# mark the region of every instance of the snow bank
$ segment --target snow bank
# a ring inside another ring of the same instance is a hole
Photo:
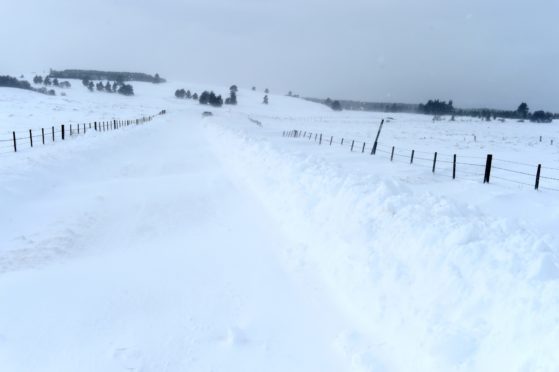
[[[337,305],[354,321],[354,328],[339,336],[339,347],[363,370],[441,371],[458,370],[494,371],[499,370],[554,370],[559,364],[555,349],[559,342],[559,318],[555,315],[559,304],[559,270],[556,247],[551,246],[523,225],[512,220],[486,214],[476,207],[425,191],[417,192],[395,177],[371,173],[367,175],[353,173],[339,167],[331,166],[314,156],[272,145],[269,141],[209,123],[208,135],[213,141],[215,150],[239,185],[248,187],[274,217],[283,230],[293,241],[292,247],[284,252],[286,261],[293,270],[315,272],[317,280],[331,293]]]

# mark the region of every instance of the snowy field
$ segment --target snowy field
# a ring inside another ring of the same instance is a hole
[[[157,85],[134,83],[135,97],[87,91],[77,80],[65,96],[50,97],[26,91],[0,88],[0,142],[0,232],[0,371],[8,371],[416,371],[559,371],[559,231],[559,170],[559,128],[554,124],[483,122],[471,119],[435,122],[428,116],[332,111],[323,105],[271,94],[269,106],[260,104],[264,93],[240,90],[238,106],[212,109],[214,116],[202,119],[201,113],[209,107],[173,97],[175,89],[213,90],[226,96],[227,88],[173,83]],[[76,124],[153,115],[164,108],[169,113],[146,124],[102,133],[93,132],[31,148],[23,142],[14,155],[9,141],[13,130],[23,134],[61,124]],[[482,184],[486,154],[495,156],[491,184]],[[381,119],[387,117],[376,156],[369,153]],[[310,139],[283,137],[282,132],[296,129],[312,134]],[[536,165],[542,164],[541,191],[533,190]],[[450,162],[457,153],[457,178],[453,181]],[[436,150],[439,162],[433,175],[430,164]],[[321,146],[313,135],[323,133]],[[410,150],[417,156],[410,166]],[[396,156],[390,162],[392,145]]]

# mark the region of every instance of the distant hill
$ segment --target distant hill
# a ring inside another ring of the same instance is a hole
[[[154,76],[145,73],[129,72],[100,71],[96,70],[88,70],[70,69],[68,70],[60,70],[62,71],[51,70],[49,76],[53,78],[59,78],[86,80],[107,80],[123,82],[128,81],[148,82],[155,83],[163,83],[167,81],[156,73]]]

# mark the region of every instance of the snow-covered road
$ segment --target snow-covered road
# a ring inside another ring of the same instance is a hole
[[[336,371],[349,369],[333,351],[339,318],[332,315],[319,292],[302,286],[286,273],[277,254],[290,244],[277,230],[264,211],[246,191],[235,186],[211,150],[199,117],[172,113],[142,127],[135,127],[29,153],[35,164],[4,179],[4,187],[12,192],[3,198],[8,214],[3,213],[0,228],[3,244],[9,243],[10,253],[0,256],[1,279],[0,284],[0,364],[2,371],[237,371]]]

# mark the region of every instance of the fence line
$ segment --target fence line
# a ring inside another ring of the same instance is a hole
[[[540,164],[535,165],[521,162],[495,158],[489,153],[486,157],[474,156],[460,156],[456,154],[449,155],[444,153],[420,151],[413,149],[399,148],[395,146],[388,146],[383,143],[375,142],[367,144],[366,141],[344,138],[337,139],[333,136],[326,136],[322,133],[315,133],[297,130],[283,131],[283,137],[302,138],[312,141],[313,137],[315,142],[319,145],[336,146],[349,146],[351,152],[374,155],[389,159],[391,162],[406,163],[410,165],[428,168],[434,173],[440,174],[440,171],[450,171],[452,179],[467,179],[462,177],[463,174],[471,177],[475,177],[484,183],[489,183],[493,179],[531,187],[537,190],[544,190],[559,191],[559,168],[545,167]],[[523,169],[510,169],[514,166],[520,167]],[[476,163],[476,159],[480,159],[480,163]],[[468,160],[460,161],[461,157]],[[447,167],[440,167],[441,163]]]
[[[18,131],[12,131],[10,138],[0,138],[0,154],[17,153],[24,145],[28,148],[38,147],[38,145],[45,145],[47,141],[51,143],[59,141],[64,141],[79,136],[85,135],[89,132],[102,132],[116,130],[127,127],[131,125],[140,125],[151,121],[156,117],[166,114],[166,110],[162,110],[156,114],[133,119],[115,119],[85,123],[63,125],[57,126],[52,126],[46,130],[43,128]]]

